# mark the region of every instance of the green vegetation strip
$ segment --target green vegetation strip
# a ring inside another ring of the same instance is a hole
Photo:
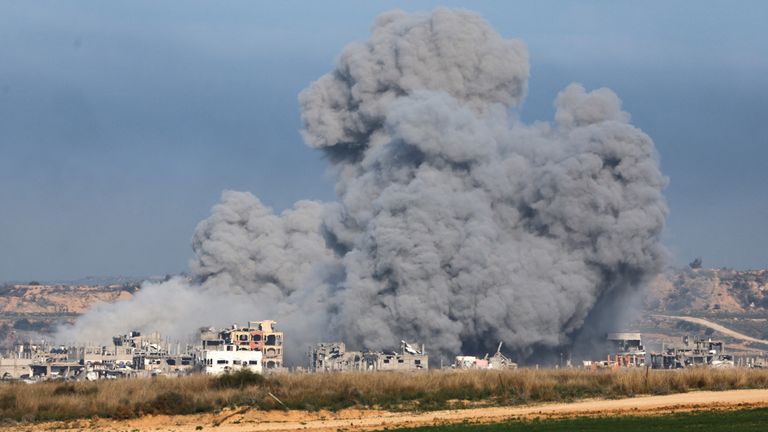
[[[518,431],[533,432],[575,432],[584,431],[595,432],[604,431],[639,432],[695,430],[711,432],[731,431],[738,432],[766,431],[768,427],[768,408],[730,411],[712,411],[655,416],[636,417],[632,416],[597,417],[520,421],[512,421],[494,424],[478,424],[466,423],[450,425],[403,429],[397,429],[398,432],[463,432],[467,431],[480,432],[514,432]]]

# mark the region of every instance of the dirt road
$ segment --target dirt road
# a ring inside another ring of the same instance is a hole
[[[655,317],[669,319],[675,319],[684,321],[704,326],[736,339],[768,345],[768,340],[754,338],[744,334],[735,331],[714,322],[701,318],[686,316],[656,315],[654,315]]]
[[[147,430],[179,431],[214,430],[225,432],[274,431],[336,432],[341,429],[348,431],[363,431],[389,428],[421,426],[445,423],[475,422],[488,423],[512,419],[531,418],[564,417],[617,414],[648,415],[703,409],[741,409],[749,407],[768,407],[768,389],[713,392],[696,392],[659,396],[649,396],[616,400],[592,400],[563,404],[549,404],[513,407],[501,407],[438,411],[425,413],[395,413],[379,411],[345,410],[335,413],[323,411],[317,412],[296,411],[282,412],[265,412],[252,410],[226,411],[216,415],[212,414],[183,416],[150,416],[128,421],[116,421],[101,419],[72,422],[61,422],[23,426],[5,427],[0,430],[95,430],[124,431]]]

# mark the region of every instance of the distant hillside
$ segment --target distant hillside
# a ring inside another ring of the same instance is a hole
[[[645,300],[646,308],[652,311],[697,314],[747,314],[768,312],[768,269],[740,271],[729,269],[686,269],[667,272],[656,278],[651,284]]]
[[[91,285],[43,284],[32,282],[27,284],[10,284],[0,285],[0,350],[10,348],[15,341],[34,340],[52,332],[57,324],[70,322],[96,304],[103,302],[113,302],[131,298],[140,286],[138,282],[125,284]]]
[[[16,284],[0,286],[0,316],[11,315],[16,316],[30,314],[80,314],[98,302],[111,302],[132,297],[133,293],[138,289],[138,284],[116,285],[54,285],[32,284]]]
[[[637,322],[633,324],[634,328],[649,336],[649,340],[668,341],[676,340],[683,334],[714,334],[711,330],[687,322],[658,318],[654,318],[655,314],[678,316],[692,316],[703,317],[753,337],[768,339],[768,270],[739,271],[728,269],[685,269],[668,271],[657,277],[650,285],[645,298],[645,307],[648,312]],[[123,283],[99,284],[41,284],[37,283],[0,285],[0,348],[8,347],[13,341],[50,333],[57,323],[74,321],[77,317],[99,302],[113,302],[131,298],[140,287],[139,281],[128,280]]]

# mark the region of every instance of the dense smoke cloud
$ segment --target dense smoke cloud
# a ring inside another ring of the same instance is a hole
[[[665,184],[650,137],[631,125],[618,97],[605,87],[591,92],[574,83],[557,95],[555,122],[526,125],[515,114],[526,92],[529,69],[526,46],[520,41],[504,39],[475,13],[439,9],[429,14],[385,13],[375,21],[370,40],[345,47],[334,69],[300,94],[305,142],[328,156],[336,176],[337,203],[302,201],[279,216],[248,193],[226,192],[210,218],[200,223],[194,236],[193,284],[178,281],[145,287],[133,301],[100,307],[80,320],[66,335],[86,334],[89,324],[106,320],[128,326],[177,333],[200,324],[221,324],[236,320],[274,318],[286,329],[287,353],[297,361],[307,342],[340,338],[355,348],[392,348],[403,338],[419,342],[440,353],[483,352],[501,341],[520,354],[564,345],[608,319],[617,306],[659,270],[665,253],[658,241],[667,211],[661,191]],[[172,322],[163,325],[156,316],[170,314]],[[93,332],[105,334],[105,326]]]

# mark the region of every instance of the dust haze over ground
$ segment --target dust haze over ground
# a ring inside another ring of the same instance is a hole
[[[557,95],[555,121],[522,124],[517,114],[526,94],[529,67],[527,48],[522,41],[503,38],[480,17],[472,12],[440,9],[428,13],[387,12],[376,19],[368,41],[349,44],[337,59],[336,68],[307,87],[299,96],[306,144],[327,156],[336,179],[337,202],[301,201],[279,215],[248,192],[225,191],[209,218],[199,224],[194,234],[190,281],[179,278],[160,284],[146,284],[132,301],[100,305],[58,334],[60,340],[103,340],[131,329],[156,330],[174,337],[187,336],[194,327],[275,318],[286,334],[288,360],[298,364],[308,343],[340,338],[353,348],[394,348],[401,339],[426,343],[430,352],[450,355],[491,351],[500,340],[521,359],[535,351],[551,351],[603,330],[624,303],[661,269],[666,253],[658,241],[668,211],[662,193],[666,180],[659,170],[653,140],[632,125],[616,94],[605,88],[590,91],[574,83]]]

